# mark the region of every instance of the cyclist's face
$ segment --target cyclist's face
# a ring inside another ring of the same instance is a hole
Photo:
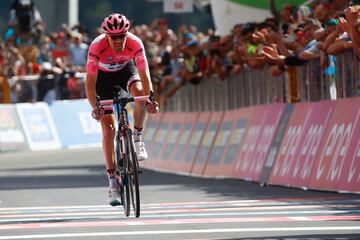
[[[126,40],[126,34],[121,34],[123,35],[116,35],[108,36],[109,42],[109,43],[111,47],[114,51],[119,52],[123,51],[125,46]]]

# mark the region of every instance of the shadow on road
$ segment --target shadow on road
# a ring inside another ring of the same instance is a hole
[[[245,238],[217,239],[215,240],[358,240],[360,235],[356,234],[335,234],[337,235],[330,234],[332,235],[326,234],[322,234],[320,235],[294,235],[275,237],[267,237],[249,238]],[[216,239],[211,239],[214,240]]]
[[[336,193],[313,191],[305,191],[298,189],[274,186],[261,186],[257,183],[233,179],[207,179],[157,172],[149,170],[144,170],[140,177],[140,185],[144,187],[147,186],[163,186],[164,189],[178,191],[185,190],[190,188],[200,190],[210,194],[233,197],[246,198],[252,196],[256,193],[257,198],[288,198],[312,196],[340,196]],[[0,190],[42,189],[43,188],[73,188],[96,187],[102,187],[107,186],[107,179],[104,166],[100,164],[96,165],[92,165],[44,167],[5,169],[6,174],[0,171]]]

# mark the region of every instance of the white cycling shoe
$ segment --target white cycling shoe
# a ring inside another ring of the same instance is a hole
[[[148,154],[146,150],[144,142],[135,142],[135,147],[138,160],[138,161],[142,161],[147,159],[148,158]]]
[[[108,203],[112,206],[116,206],[121,205],[121,198],[119,190],[119,188],[110,188],[108,192]]]

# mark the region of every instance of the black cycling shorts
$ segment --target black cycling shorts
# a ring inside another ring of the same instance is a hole
[[[129,61],[121,70],[114,72],[105,72],[101,70],[98,70],[96,85],[96,93],[100,98],[102,100],[109,99],[113,99],[115,86],[119,86],[125,91],[129,92],[129,88],[133,83],[141,81],[137,70],[135,65],[133,61]]]

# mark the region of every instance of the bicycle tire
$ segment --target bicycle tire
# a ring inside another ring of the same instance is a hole
[[[126,167],[124,170],[124,162],[122,158],[120,148],[121,144],[119,139],[117,139],[116,142],[116,147],[115,156],[116,158],[119,178],[121,178],[121,182],[119,182],[121,201],[121,202],[123,206],[125,216],[129,217],[130,213],[130,203],[129,205],[130,200],[128,199],[130,195],[125,193],[129,193],[129,185],[125,183],[129,181],[126,180],[128,173],[127,175]]]
[[[128,165],[129,173],[129,183],[131,194],[131,201],[134,213],[137,219],[140,215],[140,197],[139,182],[138,177],[139,167],[133,139],[133,136],[131,130],[127,130],[127,138],[129,142],[130,152],[130,160]]]
[[[125,141],[125,147],[126,149],[124,153],[124,159],[125,157],[124,166],[124,171],[123,182],[124,198],[125,202],[124,207],[124,212],[126,217],[129,217],[130,215],[130,208],[131,204],[130,199],[130,195],[129,178],[128,164],[129,162],[129,154],[127,150],[128,149],[126,146],[126,139]]]

